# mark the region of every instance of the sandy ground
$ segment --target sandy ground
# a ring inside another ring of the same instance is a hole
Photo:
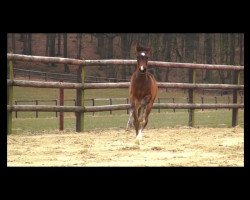
[[[154,129],[146,129],[140,146],[136,145],[134,131],[117,130],[113,129],[107,130],[99,130],[81,133],[69,132],[65,131],[63,132],[55,131],[36,133],[38,134],[25,133],[14,135],[9,135],[7,139],[7,166],[244,166],[244,129],[239,127],[235,128],[194,128],[182,127],[180,128]]]

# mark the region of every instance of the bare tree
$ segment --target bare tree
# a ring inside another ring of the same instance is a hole
[[[48,56],[48,52],[49,46],[50,38],[49,34],[46,34],[46,45],[45,56]]]
[[[97,51],[96,51],[100,58],[104,58],[105,57],[104,52],[105,54],[104,45],[104,34],[102,33],[97,33],[99,34],[95,34],[95,35],[97,39]]]
[[[82,40],[82,35],[83,34],[79,33],[77,35],[77,59],[80,59],[81,58],[81,54],[82,44],[81,46]]]
[[[23,48],[22,54],[23,54],[27,55],[27,51],[28,47],[27,48],[28,44],[27,39],[27,34],[22,34]]]
[[[164,58],[167,62],[171,62],[172,59],[171,58],[172,53],[174,49],[175,36],[172,34],[164,34],[163,37],[163,47],[162,51]],[[169,81],[169,75],[172,69],[170,68],[166,68],[165,71],[165,77],[164,81],[167,82]]]
[[[12,35],[12,53],[15,53],[16,51],[15,38],[15,34],[14,33],[10,34]]]
[[[65,33],[63,34],[64,46],[64,57],[67,58],[67,33]],[[65,73],[69,73],[70,72],[69,68],[67,64],[64,64],[64,71]]]
[[[129,59],[130,57],[130,51],[133,40],[133,34],[127,33],[125,34],[121,34],[121,46],[122,58],[125,59]],[[127,72],[130,77],[131,70],[129,70],[130,69],[132,68],[128,68],[128,69],[128,71],[126,66],[121,66],[121,75],[122,79],[126,79],[127,74]]]
[[[184,49],[185,55],[185,62],[189,63],[193,63],[194,59],[194,48],[195,34],[191,33],[187,33],[187,35],[186,33],[184,37],[185,39],[185,51]],[[186,77],[188,77],[187,75]]]
[[[243,39],[244,35],[243,34],[239,34],[239,41],[240,55],[240,60],[239,61],[240,65],[244,65],[244,61],[243,56],[244,56],[243,52],[244,44],[244,37]]]
[[[55,57],[55,40],[56,34],[54,33],[50,34],[49,35],[48,48],[48,52],[50,57]],[[55,64],[53,63],[49,63],[49,65],[47,66],[51,67],[55,67]]]
[[[230,34],[230,65],[235,65],[235,42],[236,34],[232,33],[234,34]],[[228,71],[228,74],[229,82],[232,83],[233,79],[232,80],[233,71]]]
[[[58,38],[57,49],[57,56],[60,56],[61,54],[61,34],[59,33],[57,34]]]
[[[205,47],[206,63],[208,64],[212,64],[212,35],[208,33],[206,34],[205,35],[205,39],[204,43]],[[211,72],[210,70],[206,70],[206,75],[205,73],[204,81],[209,82],[211,81]]]
[[[28,35],[27,33],[27,38],[28,36],[27,41],[28,42],[27,47],[28,47],[27,52],[29,55],[32,55],[32,35],[30,32]]]
[[[224,57],[225,53],[224,39],[224,35],[226,34],[220,34],[220,44],[219,48],[220,64],[224,64],[225,60],[224,62],[225,55]],[[219,75],[221,83],[224,84],[226,83],[226,74],[224,70],[218,70]]]
[[[106,54],[105,58],[112,59],[113,57],[113,42],[114,38],[118,35],[117,34],[109,33],[110,34],[105,34],[105,35],[107,39],[107,45]],[[116,71],[114,66],[110,65],[112,66],[107,66],[106,75],[106,77],[115,78],[117,75],[117,71]]]

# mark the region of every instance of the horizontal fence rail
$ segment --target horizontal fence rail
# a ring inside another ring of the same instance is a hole
[[[7,110],[10,111],[37,111],[58,112],[100,112],[114,110],[125,110],[131,108],[130,104],[118,104],[120,105],[115,105],[95,106],[87,106],[83,107],[71,106],[60,106],[34,105],[21,105],[7,106]],[[219,108],[217,109],[237,108],[243,108],[245,104],[194,104],[174,103],[154,103],[153,108],[154,109],[206,109],[212,109]]]
[[[7,85],[27,87],[48,88],[54,88],[75,89],[80,89],[78,88],[85,89],[97,89],[118,88],[128,88],[130,83],[129,82],[111,83],[73,83],[53,82],[32,81],[20,80],[16,80],[10,81],[12,80],[7,80]],[[244,90],[244,85],[219,84],[200,84],[180,83],[173,83],[159,82],[157,83],[159,88],[174,88],[195,89],[237,89]]]
[[[79,106],[58,106],[40,105],[15,105],[11,106],[7,106],[7,111],[25,111],[29,112],[30,111],[36,111],[53,112],[80,112],[84,111],[84,108]]]
[[[137,61],[135,60],[110,59],[104,60],[83,60],[66,58],[56,57],[34,56],[23,55],[17,54],[12,54],[8,53],[7,55],[7,59],[9,60],[22,61],[31,62],[52,63],[64,64],[75,65],[93,66],[100,65],[112,65],[116,66],[121,65],[136,65]],[[176,68],[188,68],[197,69],[218,70],[244,70],[244,66],[224,65],[203,64],[189,63],[180,63],[168,62],[152,61],[148,61],[148,65],[151,66],[163,67]]]
[[[93,105],[91,106],[95,106],[96,102],[101,101],[108,101],[109,103],[109,105],[117,105],[112,103],[115,101],[115,102],[120,101],[128,103],[129,101],[129,99],[124,97],[122,98],[98,98],[84,99],[85,102],[89,102]],[[39,102],[54,102],[56,106],[57,104],[58,106],[59,99],[37,99],[31,100],[25,99],[27,100],[21,99],[23,100],[15,100],[15,105],[20,105],[20,103],[34,103],[35,105],[39,105]],[[188,101],[188,98],[180,97],[158,97],[156,101],[157,102],[162,104],[164,100],[165,101],[172,101],[174,104],[176,100],[182,100]],[[76,106],[76,99],[63,99],[64,102],[72,102],[74,106],[75,104]],[[217,106],[218,104],[218,100],[217,96],[214,96],[214,102]],[[243,97],[240,93],[240,104],[243,104]],[[204,96],[201,96],[201,103],[204,104]],[[230,96],[227,97],[228,104],[230,104]],[[236,104],[232,104],[228,106],[229,111],[232,107],[231,105],[235,105]],[[36,112],[36,118],[38,118],[38,111],[34,111]],[[161,109],[162,108],[158,108],[158,113],[160,113]],[[58,117],[58,112],[55,112],[55,116]],[[17,118],[17,111],[15,111],[15,117]],[[123,109],[126,110],[127,115],[128,113],[129,109]],[[110,111],[110,114],[112,114],[112,110],[108,110]],[[217,110],[218,107],[220,107],[220,105],[215,108]],[[172,108],[174,112],[175,112],[175,108]],[[93,111],[93,116],[95,112],[96,111]],[[245,107],[241,107],[242,110]],[[204,110],[204,108],[200,108],[203,110]],[[23,112],[21,111],[19,111],[19,112]],[[29,105],[31,104],[26,104]]]

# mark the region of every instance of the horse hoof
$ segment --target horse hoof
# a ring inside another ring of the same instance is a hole
[[[135,143],[138,145],[140,145],[140,140],[138,139],[136,139]]]

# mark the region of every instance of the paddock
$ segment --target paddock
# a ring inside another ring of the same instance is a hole
[[[149,128],[144,130],[144,135],[140,147],[135,143],[134,131],[126,131],[123,129],[114,129],[96,130],[80,133],[56,130],[33,133],[28,132],[8,135],[7,140],[8,147],[7,150],[7,166],[82,166],[126,166],[151,166],[174,167],[225,166],[244,166],[244,129],[238,126],[231,128],[195,128],[183,127],[155,129]]]

